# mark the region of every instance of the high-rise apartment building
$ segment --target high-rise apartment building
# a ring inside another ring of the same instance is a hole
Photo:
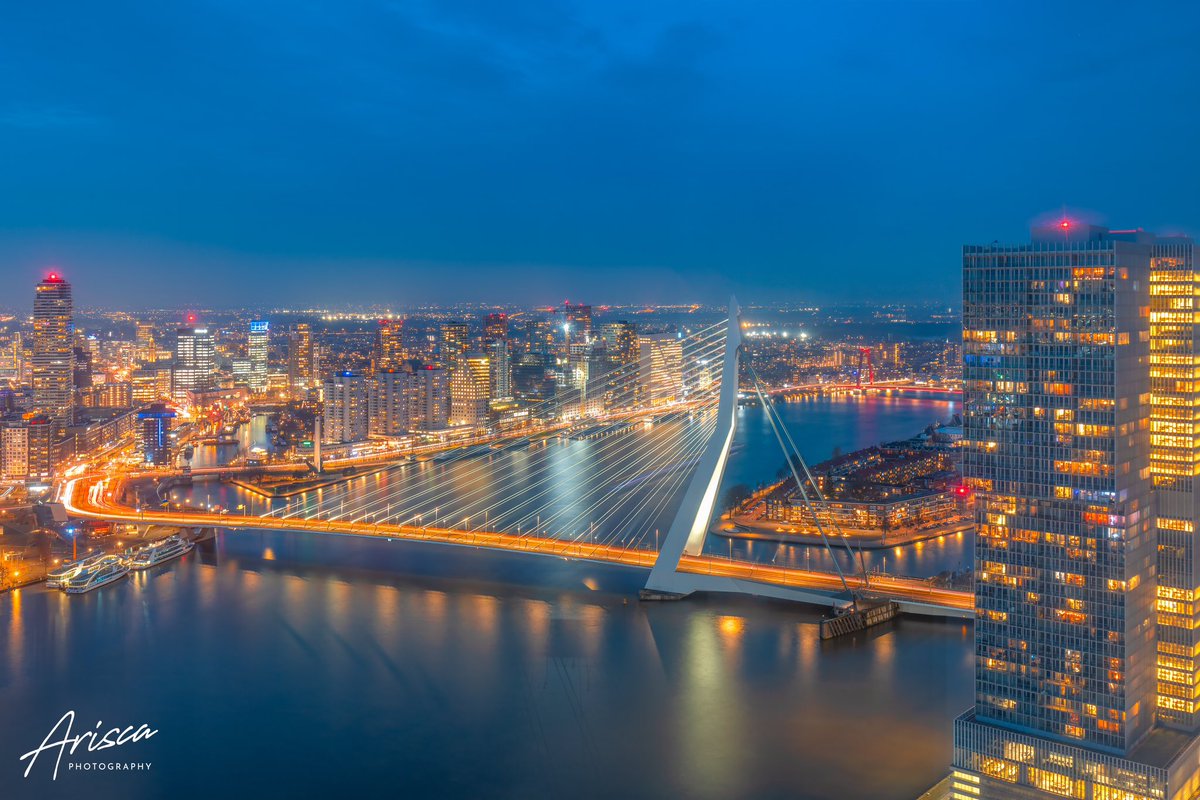
[[[684,387],[682,343],[678,336],[671,334],[658,334],[639,337],[639,388],[644,404],[655,406],[682,400]]]
[[[306,323],[298,323],[289,335],[288,348],[288,381],[294,397],[301,398],[313,387],[314,376],[320,373],[315,366],[315,354],[310,325]]]
[[[402,342],[403,320],[383,319],[378,320],[372,352],[372,372],[400,369],[404,360],[404,351]]]
[[[450,421],[451,425],[468,425],[478,427],[484,426],[487,422],[489,409],[491,382],[491,369],[490,358],[484,353],[468,353],[461,358],[460,367],[452,373],[450,386],[451,406]]]
[[[1034,229],[1031,243],[964,247],[964,478],[976,489],[975,707],[955,721],[952,797],[983,798],[1065,797],[1116,800],[1191,797],[1196,787],[1197,742],[1193,737],[1165,729],[1161,713],[1161,608],[1159,532],[1156,528],[1151,428],[1153,406],[1151,304],[1152,268],[1170,247],[1142,231],[1117,232],[1065,221]]]
[[[191,325],[178,328],[175,351],[175,361],[172,374],[172,396],[178,402],[186,402],[189,392],[209,390],[215,386],[215,372],[216,368],[214,338],[209,328],[205,326]]]
[[[29,477],[29,428],[28,421],[18,416],[9,416],[0,420],[0,480],[23,480]]]
[[[346,443],[367,440],[369,433],[369,387],[364,375],[346,371],[337,374],[325,380],[323,390],[324,408],[322,422],[322,436],[325,441]]]
[[[35,408],[46,415],[59,432],[74,422],[74,404],[75,334],[71,285],[54,271],[36,286],[33,314],[33,336],[31,364],[31,376]]]
[[[384,370],[375,374],[370,387],[369,404],[369,430],[372,435],[396,435],[417,431],[439,430],[447,426],[449,414],[449,377],[444,369],[417,361],[405,362],[404,368]]]
[[[268,378],[268,366],[270,331],[269,321],[264,320],[250,321],[247,350],[249,363],[249,374],[248,385],[252,392],[261,393],[266,390]]]
[[[452,373],[456,369],[467,351],[469,340],[469,328],[465,322],[455,321],[444,323],[440,326],[440,341],[439,352],[444,367]]]

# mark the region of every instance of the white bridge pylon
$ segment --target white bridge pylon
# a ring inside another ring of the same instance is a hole
[[[682,597],[697,591],[747,594],[829,605],[831,594],[815,590],[804,590],[723,576],[716,576],[680,571],[678,567],[684,554],[700,555],[703,551],[735,433],[738,407],[741,332],[740,309],[735,298],[731,296],[728,309],[728,323],[715,430],[701,455],[677,513],[667,533],[642,595],[646,600]]]

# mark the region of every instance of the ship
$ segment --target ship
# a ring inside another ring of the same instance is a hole
[[[185,540],[178,536],[171,536],[158,542],[148,545],[137,552],[130,561],[130,568],[137,570],[141,570],[156,566],[186,554],[192,550],[194,546],[192,542]]]
[[[96,563],[81,570],[66,580],[62,588],[67,594],[82,594],[112,583],[126,576],[130,569],[119,556],[109,555],[103,557]]]
[[[72,577],[83,569],[94,565],[105,555],[97,554],[82,559],[65,563],[47,574],[46,586],[50,588],[62,588],[68,579]]]

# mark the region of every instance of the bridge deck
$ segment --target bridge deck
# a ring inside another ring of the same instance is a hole
[[[270,529],[402,539],[501,550],[622,565],[645,569],[651,569],[659,558],[656,551],[542,536],[520,535],[491,531],[467,531],[451,528],[326,520],[247,516],[195,512],[140,511],[108,501],[103,476],[93,475],[73,479],[66,484],[61,498],[68,512],[79,517],[140,524],[148,523],[181,526]],[[711,579],[696,585],[716,591],[734,591],[780,597],[796,596],[774,591],[783,588],[800,591],[805,601],[837,606],[845,602],[839,577],[831,573],[808,571],[703,555],[683,555],[678,570]],[[899,601],[906,612],[939,616],[972,617],[974,612],[973,597],[970,593],[933,587],[919,580],[873,575],[869,588],[873,594]],[[858,579],[856,588],[868,589]]]

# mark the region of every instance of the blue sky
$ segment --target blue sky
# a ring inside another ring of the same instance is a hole
[[[1120,4],[785,2],[470,0],[395,2],[173,2],[153,4],[46,2],[8,5],[0,21],[0,186],[0,262],[5,294],[22,291],[50,264],[75,282],[81,303],[144,305],[479,301],[708,301],[735,291],[746,299],[956,299],[961,244],[1023,237],[1031,218],[1066,206],[1113,225],[1195,233],[1200,226],[1197,144],[1200,12],[1187,4],[1147,11]]]

